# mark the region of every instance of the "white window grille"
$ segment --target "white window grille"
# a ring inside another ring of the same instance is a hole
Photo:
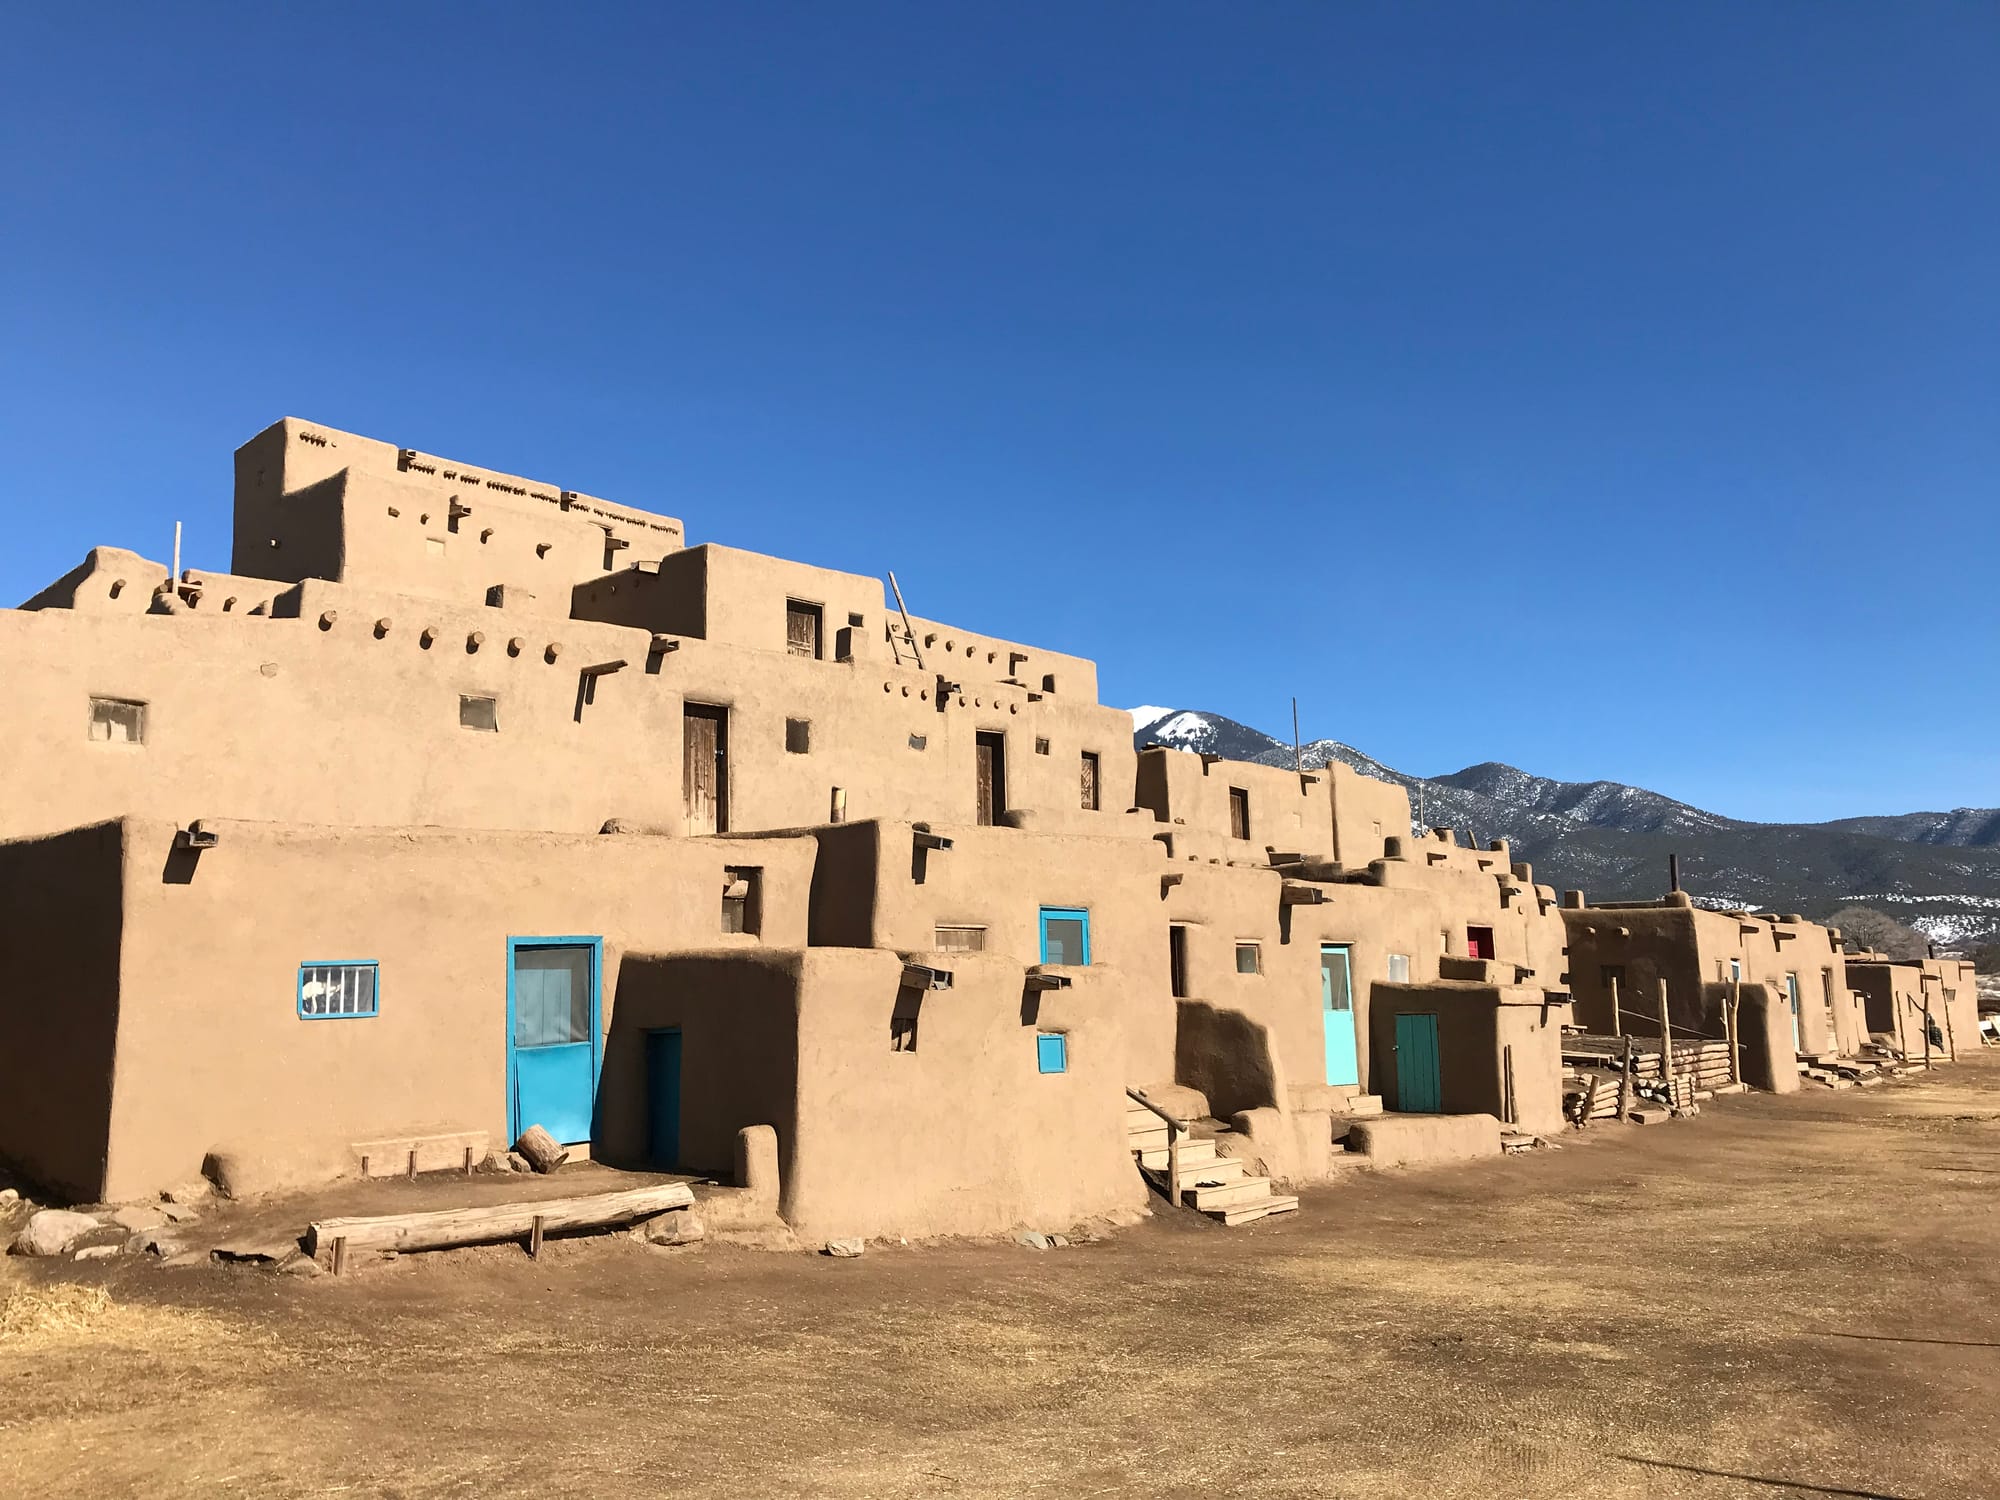
[[[306,1019],[356,1018],[375,1017],[379,1012],[378,964],[370,961],[306,964],[300,966],[297,1002],[298,1014]]]

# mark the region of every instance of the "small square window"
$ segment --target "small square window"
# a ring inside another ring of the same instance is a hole
[[[927,747],[927,736],[923,734],[913,733],[908,736],[909,747],[914,750],[921,751]]]
[[[1235,945],[1236,967],[1238,974],[1261,974],[1261,946],[1255,942],[1240,942]]]
[[[1387,963],[1388,971],[1388,981],[1396,983],[1408,983],[1410,979],[1410,955],[1391,953],[1388,957]]]
[[[88,739],[92,742],[122,744],[143,744],[145,739],[146,704],[142,701],[92,697],[89,701]]]
[[[982,952],[986,946],[986,928],[982,926],[962,925],[937,925],[934,931],[934,946],[940,950],[956,952]]]
[[[462,727],[473,730],[487,732],[497,732],[497,699],[487,696],[460,695],[459,720]]]
[[[891,1015],[891,1051],[899,1053],[912,1053],[916,1050],[918,1023],[917,1013]]]
[[[1045,756],[1051,753],[1051,741],[1044,737],[1037,737],[1034,742],[1034,749],[1036,754]]]
[[[370,1018],[379,1014],[379,965],[372,961],[359,962],[313,963],[300,965],[296,1000],[298,1016],[305,1019]]]
[[[430,537],[425,537],[425,545],[427,554],[433,556],[444,556],[446,551],[446,542],[444,538]]]
[[[810,749],[810,720],[787,718],[785,722],[785,748],[788,753],[803,754],[808,753]]]
[[[721,931],[728,933],[755,934],[759,932],[761,919],[760,900],[761,867],[729,867],[724,869],[724,880],[721,911]]]
[[[1061,1074],[1067,1072],[1067,1040],[1065,1032],[1037,1032],[1037,1058],[1038,1072],[1042,1074]]]

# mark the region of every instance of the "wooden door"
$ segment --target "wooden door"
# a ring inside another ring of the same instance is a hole
[[[1002,733],[981,732],[976,735],[976,822],[984,827],[994,825],[1006,807],[1005,774],[1005,737]]]
[[[1438,1017],[1435,1013],[1400,1014],[1395,1017],[1395,1039],[1398,1098],[1397,1107],[1400,1112],[1440,1112],[1442,1107],[1439,1058]]]
[[[1099,756],[1092,752],[1083,752],[1081,760],[1081,807],[1085,810],[1099,810]]]
[[[820,644],[822,611],[819,606],[789,600],[787,607],[787,650],[790,655],[818,659],[821,653]]]
[[[1232,788],[1228,792],[1229,804],[1230,832],[1233,838],[1247,840],[1250,836],[1249,801],[1247,790]]]
[[[684,709],[684,761],[683,772],[684,806],[687,832],[691,837],[727,832],[727,721],[725,709],[688,703]]]

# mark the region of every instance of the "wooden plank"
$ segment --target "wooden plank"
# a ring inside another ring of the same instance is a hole
[[[672,1183],[599,1194],[419,1213],[332,1219],[311,1224],[307,1238],[308,1252],[317,1256],[321,1248],[343,1240],[349,1250],[425,1250],[517,1239],[530,1234],[539,1220],[545,1233],[611,1227],[693,1204],[692,1190],[684,1183]]]

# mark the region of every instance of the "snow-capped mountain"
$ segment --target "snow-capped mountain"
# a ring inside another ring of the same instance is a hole
[[[1562,782],[1491,761],[1437,777],[1421,778],[1390,768],[1343,742],[1321,738],[1299,747],[1308,770],[1336,761],[1407,789],[1415,826],[1453,826],[1480,841],[1506,837],[1518,858],[1534,863],[1538,881],[1586,891],[1593,899],[1643,899],[1664,890],[1668,854],[1680,855],[1684,885],[1702,904],[1802,911],[1820,917],[1851,903],[1878,906],[1944,943],[1961,944],[2000,929],[2000,810],[1978,809],[1842,820],[1823,824],[1758,824],[1729,819],[1641,788],[1610,781]],[[1156,745],[1285,767],[1293,765],[1293,745],[1221,715],[1149,705],[1132,711],[1137,746]]]

